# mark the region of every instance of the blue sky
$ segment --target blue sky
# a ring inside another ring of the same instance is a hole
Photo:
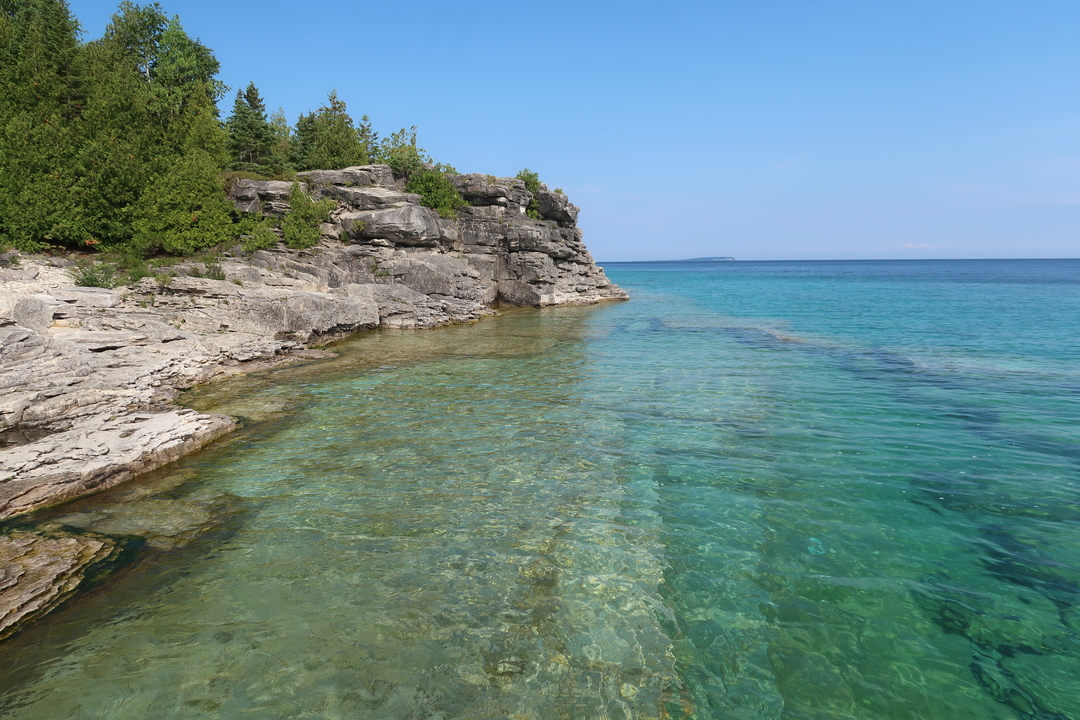
[[[270,108],[283,107],[290,119],[318,107],[335,88],[355,118],[367,113],[381,134],[416,124],[423,148],[461,171],[510,175],[527,166],[579,204],[586,243],[600,261],[663,259],[724,255],[747,259],[1080,257],[1080,2],[1069,1],[921,0],[887,3],[858,0],[784,0],[659,3],[597,1],[509,3],[233,0],[175,0],[161,5],[215,52],[222,65],[221,79],[235,90],[254,80]],[[69,0],[89,39],[99,37],[119,2]]]

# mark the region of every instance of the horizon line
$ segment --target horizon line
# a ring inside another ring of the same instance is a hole
[[[986,261],[1037,261],[1080,260],[1080,257],[1025,257],[1021,258],[999,257],[981,257],[979,258],[824,258],[756,259],[706,260],[694,258],[655,260],[596,260],[596,264],[668,263],[723,264],[754,262],[929,262]]]

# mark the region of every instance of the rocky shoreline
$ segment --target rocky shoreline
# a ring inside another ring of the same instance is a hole
[[[133,285],[109,289],[76,286],[66,259],[24,256],[17,266],[0,270],[0,523],[119,483],[189,454],[237,427],[233,419],[178,408],[171,404],[179,389],[294,359],[327,354],[312,347],[372,327],[424,328],[476,320],[500,307],[587,304],[628,297],[593,263],[576,224],[578,210],[561,194],[542,188],[538,194],[539,220],[525,214],[533,196],[519,179],[458,175],[452,179],[470,205],[455,220],[442,218],[404,188],[385,165],[301,173],[309,195],[337,202],[317,246],[304,250],[275,249],[244,253],[239,244],[212,263],[184,262]],[[111,539],[50,528],[0,531],[0,640],[60,604],[117,555]],[[288,211],[289,182],[240,180],[230,191],[239,211],[279,217]]]

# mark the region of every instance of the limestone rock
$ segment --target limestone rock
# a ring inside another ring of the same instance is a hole
[[[202,415],[192,410],[171,410],[167,412],[126,413],[120,416],[101,414],[83,419],[71,429],[0,453],[0,519],[24,513],[114,485],[136,475],[172,462],[230,431],[236,426],[233,419],[221,416]]]
[[[288,210],[288,200],[293,183],[284,181],[261,181],[246,179],[241,179],[234,183],[229,192],[239,211],[244,212],[278,216],[283,216]]]
[[[317,185],[324,186],[328,185],[370,187],[374,186],[392,189],[396,187],[392,171],[385,165],[369,165],[365,166],[354,166],[338,170],[314,170],[297,173],[297,177],[308,180]]]
[[[348,228],[352,237],[360,239],[377,238],[389,240],[401,245],[436,247],[441,235],[437,214],[431,209],[416,205],[402,207],[350,213]]]
[[[87,575],[112,559],[121,551],[118,543],[111,538],[92,534],[68,534],[54,528],[44,532],[15,531],[0,535],[0,641],[15,632],[19,627],[59,606],[84,583]]]

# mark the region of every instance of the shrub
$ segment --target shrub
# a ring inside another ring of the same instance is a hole
[[[450,219],[456,217],[458,209],[468,205],[459,192],[444,172],[437,170],[420,169],[414,172],[405,187],[406,192],[421,194],[421,203],[426,206],[435,209],[441,217]]]
[[[76,267],[68,270],[76,286],[110,288],[116,287],[119,283],[116,277],[116,268],[110,264],[81,261]]]
[[[330,199],[314,201],[301,189],[299,183],[294,183],[290,192],[290,210],[282,223],[283,238],[286,245],[291,248],[298,249],[308,248],[317,244],[321,236],[319,225],[328,219],[331,211],[337,203]]]
[[[533,196],[526,210],[527,216],[533,219],[540,219],[538,194],[540,190],[540,182],[538,174],[525,168],[519,172],[516,177],[524,182],[526,188]]]
[[[263,219],[256,223],[249,235],[243,242],[243,247],[245,251],[250,252],[272,248],[278,244],[280,238],[272,231],[272,225],[267,219]]]

